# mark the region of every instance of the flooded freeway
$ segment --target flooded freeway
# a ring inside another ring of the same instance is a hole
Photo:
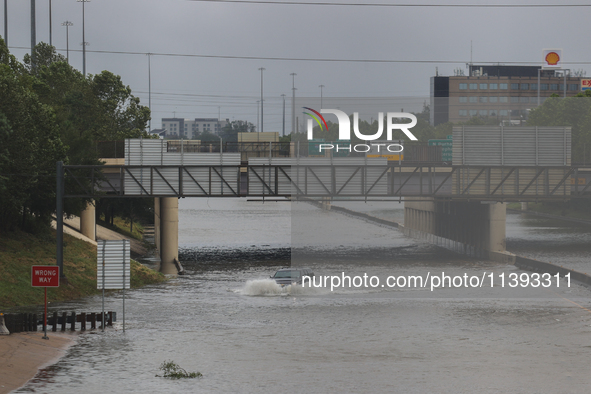
[[[431,393],[587,393],[591,384],[588,362],[591,345],[591,289],[563,279],[553,281],[550,286],[501,287],[500,277],[526,273],[510,265],[473,259],[403,236],[399,231],[301,203],[271,202],[260,203],[229,199],[188,199],[180,201],[180,233],[181,258],[188,274],[164,284],[127,292],[125,334],[117,327],[106,332],[84,333],[62,361],[44,370],[19,392],[135,392],[240,393],[280,392],[311,393],[373,393],[378,392]],[[589,261],[589,227],[508,213],[507,223],[508,249],[517,253],[582,270]],[[317,276],[377,277],[377,286],[323,287],[278,286],[269,277],[277,269],[291,264],[311,268]],[[402,219],[402,205],[395,203],[341,203],[348,208],[395,220]],[[172,380],[156,377],[160,363],[171,359],[189,371],[201,371],[201,379]],[[480,283],[431,289],[433,276],[486,278]],[[100,297],[53,305],[53,310],[100,310]],[[428,286],[387,286],[387,279],[391,277],[422,277]],[[121,310],[121,294],[107,297],[107,310]]]

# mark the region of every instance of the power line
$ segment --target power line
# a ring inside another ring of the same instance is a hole
[[[310,2],[288,1],[274,1],[252,0],[189,0],[196,2],[221,3],[248,4],[279,5],[293,5],[316,6],[342,6],[365,7],[408,7],[419,8],[423,7],[458,8],[552,8],[575,7],[591,7],[591,4],[435,4],[431,3],[425,4],[403,3],[353,3],[331,2]]]
[[[227,59],[252,60],[296,61],[336,62],[380,63],[448,63],[452,64],[469,63],[465,60],[459,61],[414,60],[400,60],[378,59],[349,59],[327,58],[302,58],[280,57],[247,56],[225,55],[188,54],[172,53],[157,53],[151,52],[150,55],[154,56],[177,57],[202,58]],[[85,51],[91,53],[114,54],[137,55],[145,56],[149,53],[126,51],[89,50]],[[8,48],[21,49],[29,49],[31,48],[16,46],[11,46]],[[69,50],[72,51],[81,52],[81,50]],[[55,49],[61,51],[65,51],[62,49]]]
[[[165,92],[152,92],[152,94],[157,95],[163,95],[186,96],[190,97],[219,98],[231,98],[244,99],[251,100],[259,96],[250,96],[228,95],[224,95],[202,94],[187,93]],[[149,92],[143,91],[135,91],[141,93],[147,93]]]
[[[198,58],[227,59],[250,60],[287,61],[331,62],[371,63],[398,63],[415,64],[419,63],[428,64],[464,64],[471,63],[467,60],[405,60],[383,59],[361,59],[327,58],[303,58],[281,57],[246,56],[224,55],[187,54],[173,53],[159,53],[149,52],[151,56],[177,57]],[[145,56],[149,54],[142,52],[124,51],[86,50],[87,53],[108,54],[140,55]],[[498,65],[511,64],[518,64],[529,65],[534,64],[537,62],[525,61],[479,61],[473,63]],[[583,62],[563,62],[563,64],[580,65],[586,65],[591,64],[591,61]],[[8,48],[17,49],[31,49],[27,47],[11,46]],[[71,50],[69,51],[82,52],[82,50]],[[63,52],[65,49],[55,49]]]

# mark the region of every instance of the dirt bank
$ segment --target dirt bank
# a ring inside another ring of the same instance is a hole
[[[49,340],[42,339],[43,332],[26,332],[0,336],[0,394],[8,393],[22,386],[36,375],[38,370],[54,363],[65,354],[68,348],[75,343],[78,337],[79,333],[48,333]]]

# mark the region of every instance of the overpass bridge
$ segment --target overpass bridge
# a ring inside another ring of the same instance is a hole
[[[563,201],[575,198],[591,198],[591,165],[583,166],[487,166],[427,164],[410,164],[394,165],[383,160],[368,161],[363,159],[343,160],[316,159],[297,163],[295,159],[275,160],[265,163],[222,165],[143,165],[63,166],[63,174],[74,186],[63,196],[67,198],[183,197],[238,197],[337,198],[375,200],[408,199],[430,197],[445,200],[491,200],[499,202],[516,201]]]
[[[193,197],[248,197],[262,199],[320,200],[327,208],[331,199],[374,201],[379,200],[405,201],[405,233],[422,236],[427,235],[460,243],[476,250],[486,251],[491,258],[505,258],[505,201],[564,201],[575,198],[591,199],[591,166],[483,166],[428,164],[393,164],[383,160],[368,161],[362,158],[338,161],[328,158],[308,160],[282,159],[258,159],[247,164],[150,165],[63,166],[58,162],[58,174],[62,184],[58,189],[58,219],[64,216],[59,214],[62,198],[155,198],[156,243],[161,255],[161,270],[166,273],[176,273],[173,259],[178,258],[178,198]],[[95,215],[94,206],[90,205],[81,215],[81,230],[87,236],[94,238]],[[64,179],[74,186],[63,192]]]
[[[156,244],[161,256],[161,270],[165,273],[177,273],[173,262],[178,256],[178,197],[246,197],[262,199],[319,200],[328,210],[332,199],[405,201],[405,232],[450,240],[487,253],[489,257],[505,259],[505,201],[562,201],[591,198],[591,166],[579,166],[570,164],[570,131],[565,128],[520,128],[509,135],[501,126],[500,134],[490,128],[467,130],[463,127],[454,131],[454,159],[452,163],[430,162],[389,161],[382,157],[251,157],[245,162],[239,152],[217,152],[184,152],[182,141],[179,149],[169,149],[168,142],[159,140],[127,140],[124,163],[99,166],[64,166],[58,162],[58,193],[57,200],[58,234],[61,238],[62,198],[155,198],[155,220]],[[94,206],[90,203],[81,216],[81,230],[94,239]],[[499,152],[479,151],[479,138],[489,144],[500,142]],[[58,264],[62,261],[61,242],[58,237]],[[69,185],[67,193],[63,192],[65,180]]]

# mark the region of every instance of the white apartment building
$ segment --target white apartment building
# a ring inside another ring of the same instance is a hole
[[[199,133],[206,131],[217,135],[229,122],[229,119],[221,120],[214,118],[197,118],[193,119],[173,118],[162,118],[162,127],[166,132],[166,137],[173,138],[194,139],[197,135]]]

